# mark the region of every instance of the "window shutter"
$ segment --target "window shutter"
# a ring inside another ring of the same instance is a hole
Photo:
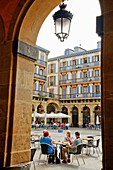
[[[56,72],[56,64],[54,64],[54,72]]]
[[[82,78],[82,72],[80,72],[80,78]]]
[[[90,86],[88,86],[88,93],[90,93]]]
[[[54,76],[54,84],[56,87],[56,76]]]
[[[88,63],[90,63],[90,57],[88,57]]]
[[[94,77],[94,70],[92,70],[92,77]]]
[[[90,71],[88,71],[88,77],[90,77]]]

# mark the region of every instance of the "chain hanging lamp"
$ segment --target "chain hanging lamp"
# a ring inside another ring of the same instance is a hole
[[[55,32],[56,36],[61,40],[59,41],[63,42],[65,38],[66,40],[69,35],[70,30],[71,22],[73,15],[72,13],[66,10],[65,9],[67,5],[62,2],[59,6],[60,8],[61,9],[56,12],[55,13],[53,16],[55,28]]]

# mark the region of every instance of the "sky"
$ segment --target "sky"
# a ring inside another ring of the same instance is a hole
[[[54,33],[55,33],[53,15],[55,12],[59,10],[59,6],[54,9],[48,16],[43,23],[38,35],[37,40],[37,45],[42,47],[50,51],[50,53],[48,57],[51,58],[59,56],[64,54],[65,49],[69,48],[70,49],[74,50],[75,45],[76,46],[80,46],[81,43],[81,47],[87,50],[91,50],[97,48],[97,42],[100,41],[100,37],[96,34],[96,16],[97,16],[101,15],[101,11],[100,7],[99,0],[70,0],[68,1],[64,1],[65,4],[67,4],[66,10],[71,12],[73,15],[72,21],[71,24],[70,33],[68,38],[63,41],[65,42],[60,42],[60,41]]]

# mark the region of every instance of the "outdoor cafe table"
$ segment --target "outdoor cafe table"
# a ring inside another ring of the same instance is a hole
[[[58,145],[61,146],[65,147],[70,145],[69,142],[59,141],[54,141],[53,144],[56,145],[57,152],[58,150]],[[60,159],[61,157],[61,148],[59,146],[60,150]]]

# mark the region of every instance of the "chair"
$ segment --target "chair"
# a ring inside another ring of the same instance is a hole
[[[47,155],[47,162],[49,158],[49,155],[55,155],[55,150],[54,153],[48,153],[48,146],[52,147],[54,147],[46,143],[42,143],[40,144],[41,146],[41,151],[39,155],[38,164],[39,164],[41,157],[42,153],[43,155]]]
[[[78,164],[78,166],[80,166],[79,159],[78,161],[78,156],[82,156],[80,157],[82,158],[84,165],[85,163],[82,153],[83,154],[82,152],[83,146],[82,142],[81,144],[78,144],[76,149],[78,150],[75,152],[71,152],[67,153],[72,155],[72,163],[73,161],[74,156],[75,156]]]
[[[31,147],[35,147],[35,143],[40,141],[38,140],[40,139],[35,139],[32,135],[30,138],[31,143]]]
[[[30,138],[31,143],[31,147],[35,147],[35,139],[32,135]]]
[[[94,140],[93,147],[93,152],[94,150],[95,149],[99,157],[99,153],[101,153],[99,146],[100,140],[101,139],[96,139],[98,140]]]
[[[34,170],[36,169],[35,166],[34,160],[33,160],[35,153],[37,149],[38,148],[31,148],[31,161],[33,161]]]
[[[90,155],[91,146],[93,149],[94,137],[92,136],[88,136],[86,137],[91,139],[87,141],[89,142],[86,144],[87,152],[88,155],[88,150],[89,148],[89,153]]]

